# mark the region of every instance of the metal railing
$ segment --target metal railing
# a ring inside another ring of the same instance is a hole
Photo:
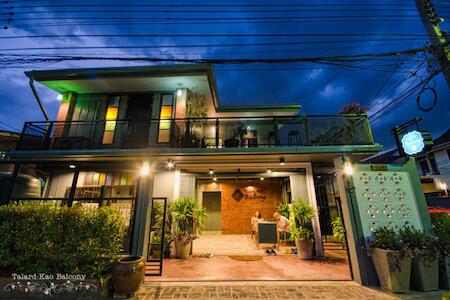
[[[154,119],[144,120],[124,120],[108,121],[104,120],[82,121],[65,121],[25,122],[17,150],[70,150],[93,149],[129,149],[158,147],[181,148],[228,148],[273,147],[280,146],[287,147],[310,146],[361,145],[367,145],[374,144],[367,116],[347,115],[322,115],[320,116],[289,116],[238,118],[233,117],[221,118]]]

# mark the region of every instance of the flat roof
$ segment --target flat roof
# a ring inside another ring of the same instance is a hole
[[[297,104],[277,105],[256,105],[222,106],[219,101],[214,72],[214,65],[210,64],[164,64],[162,65],[119,67],[86,68],[51,70],[35,70],[24,72],[28,77],[59,93],[71,92],[84,93],[92,93],[119,92],[123,86],[131,87],[131,90],[121,90],[124,92],[137,91],[146,87],[151,86],[146,78],[153,78],[153,85],[164,88],[170,83],[171,86],[177,84],[172,80],[168,80],[168,78],[176,77],[176,81],[182,83],[184,87],[206,75],[206,79],[209,85],[208,89],[212,97],[217,112],[221,113],[236,112],[282,112],[296,115],[302,106]],[[166,82],[165,86],[162,82]]]

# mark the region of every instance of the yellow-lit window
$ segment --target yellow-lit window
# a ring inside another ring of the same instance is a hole
[[[105,144],[112,144],[114,140],[114,134],[116,126],[116,121],[118,117],[118,111],[119,97],[114,97],[110,99],[109,104],[107,108],[105,119],[106,120],[105,125],[102,143]]]
[[[173,95],[171,94],[165,94],[164,96],[163,94],[161,101],[160,116],[159,129],[158,142],[162,143],[166,143],[170,141],[170,139],[171,119],[173,118]]]

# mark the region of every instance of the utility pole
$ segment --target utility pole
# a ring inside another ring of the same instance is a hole
[[[416,5],[432,45],[435,49],[432,54],[437,58],[448,85],[450,91],[450,52],[448,44],[449,42],[448,37],[446,31],[441,30],[439,24],[445,21],[441,18],[439,18],[433,5],[432,0],[416,0]]]

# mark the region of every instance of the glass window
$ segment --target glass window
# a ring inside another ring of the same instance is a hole
[[[425,160],[423,160],[419,162],[421,170],[421,172],[423,176],[428,174],[430,171],[428,164],[429,163]]]
[[[167,143],[171,140],[170,139],[171,119],[173,118],[173,100],[174,98],[172,94],[164,94],[163,96],[162,94],[160,113],[159,129],[158,140],[159,143]]]
[[[439,175],[439,171],[436,163],[435,157],[433,153],[430,153],[428,158],[429,158],[430,163],[431,165],[432,171],[434,175]]]
[[[105,144],[112,144],[114,140],[114,134],[116,126],[116,121],[118,117],[119,103],[120,97],[118,96],[114,96],[116,97],[112,97],[109,99],[108,106],[106,112],[105,121],[106,119],[105,125],[102,143]]]

